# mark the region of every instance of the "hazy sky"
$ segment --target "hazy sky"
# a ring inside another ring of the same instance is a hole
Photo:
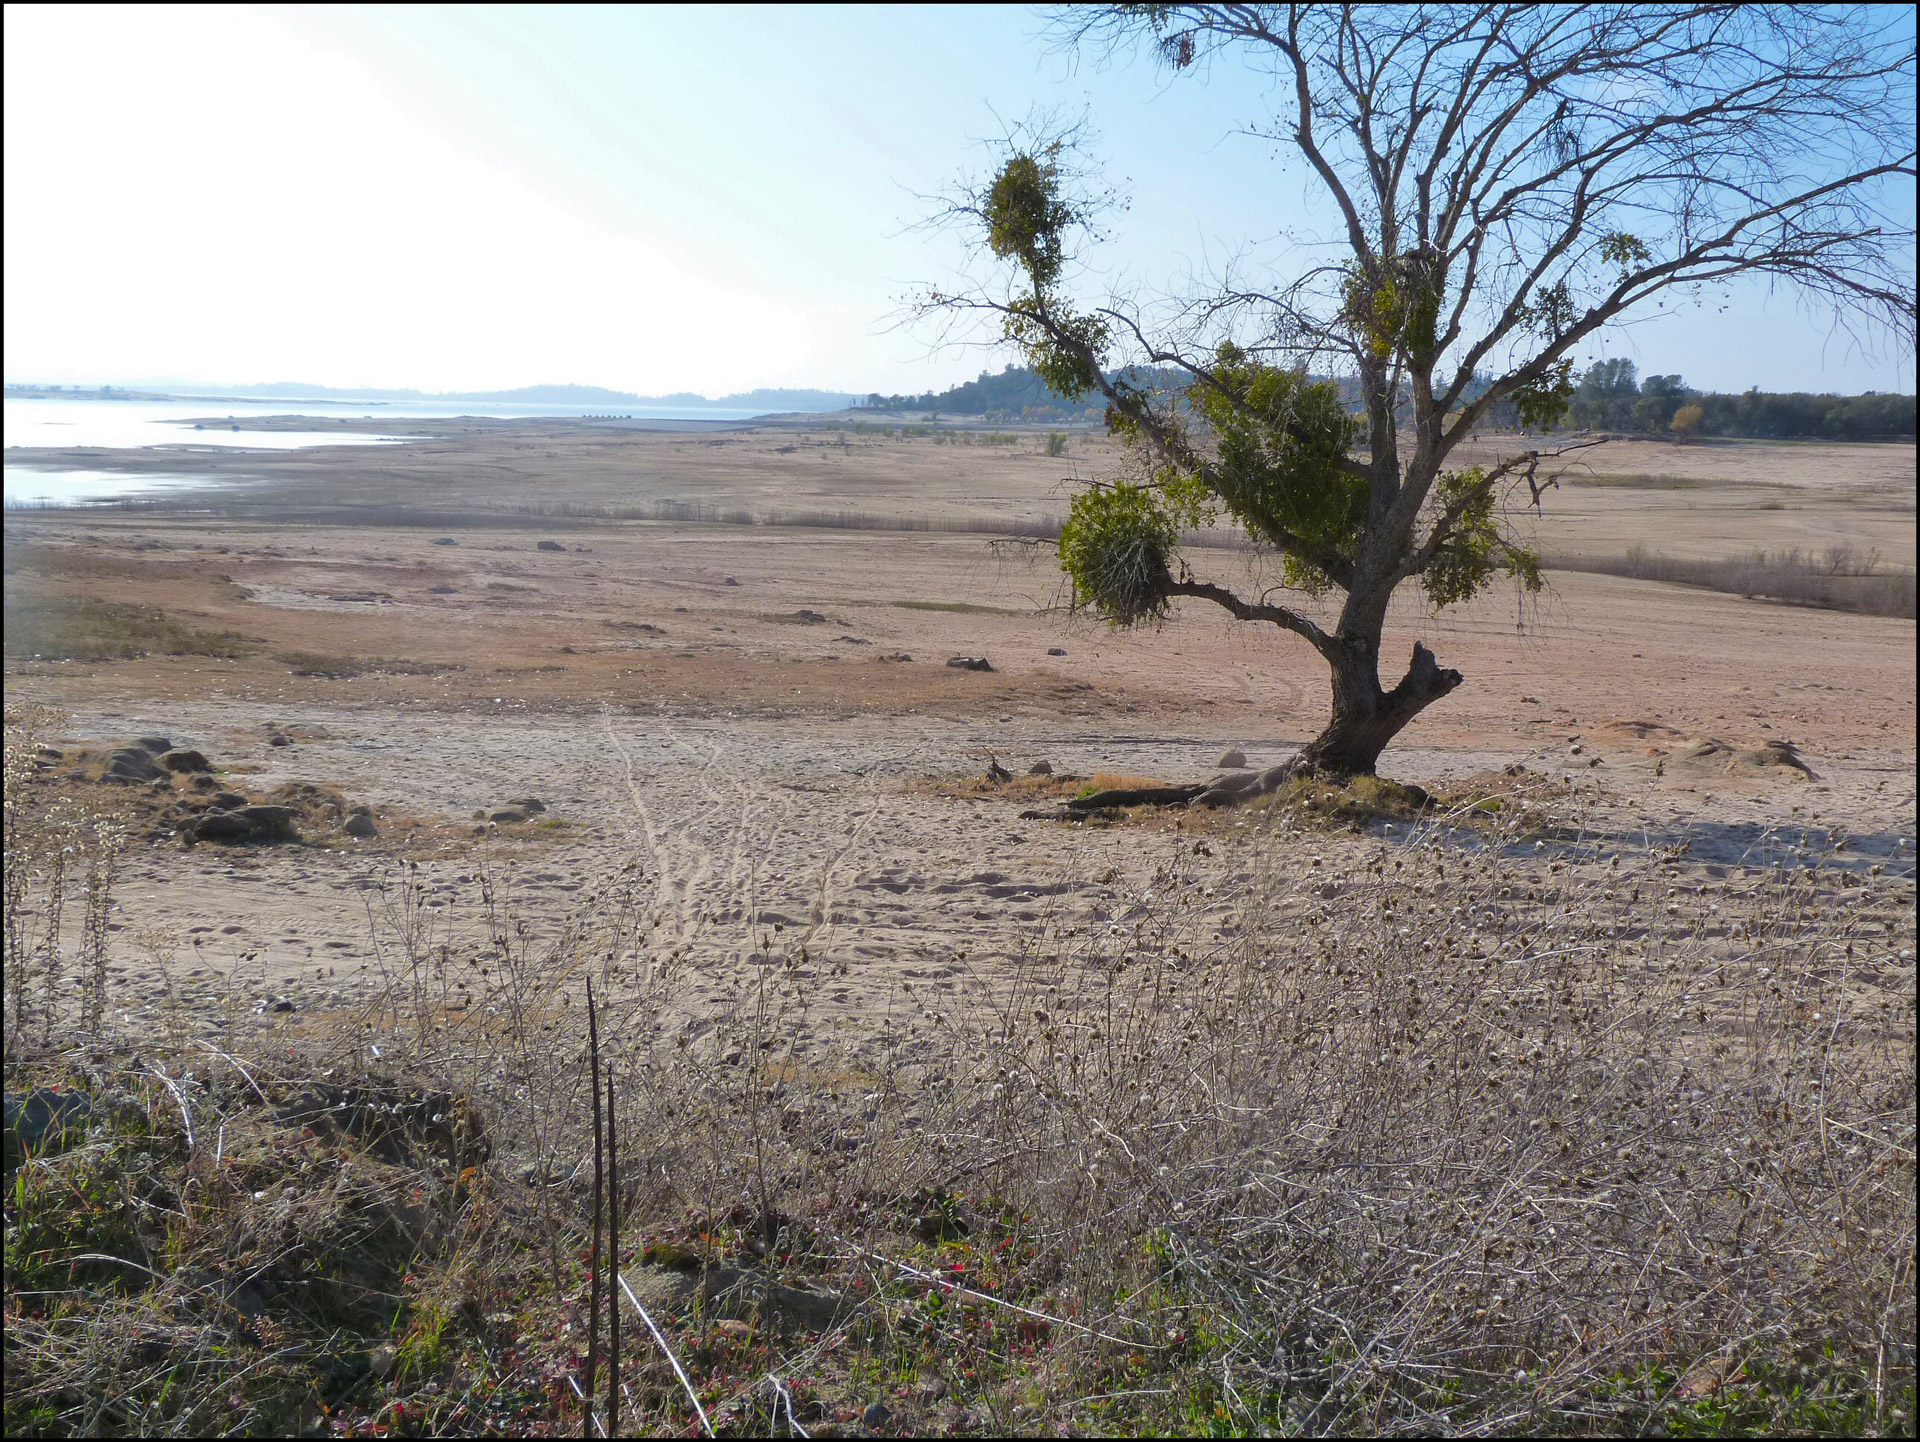
[[[796,385],[888,393],[946,385],[1011,357],[931,345],[932,335],[893,324],[898,300],[915,282],[950,280],[964,257],[954,237],[915,228],[930,194],[988,161],[982,142],[1039,106],[1087,112],[1129,210],[1116,218],[1111,274],[1151,284],[1209,264],[1251,240],[1321,226],[1301,182],[1274,169],[1263,144],[1232,133],[1268,110],[1260,81],[1239,73],[1169,82],[1146,62],[1100,67],[1050,50],[1039,15],[1021,7],[488,9],[105,8],[11,5],[5,9],[5,372],[8,379],[83,382],[295,380],[447,390],[572,381],[652,393]],[[1729,313],[1656,320],[1594,348],[1712,389],[1912,389],[1911,357],[1867,354],[1792,299],[1749,291]]]

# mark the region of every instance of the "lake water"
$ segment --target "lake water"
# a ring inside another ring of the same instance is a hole
[[[5,397],[3,404],[3,446],[64,449],[174,447],[215,448],[222,450],[285,450],[337,445],[404,444],[408,438],[385,429],[403,430],[406,418],[568,418],[614,414],[635,419],[729,421],[750,419],[759,412],[721,408],[653,408],[632,406],[602,411],[576,405],[427,401],[382,401],[308,397],[179,399],[163,401]],[[89,468],[28,468],[11,464],[5,466],[5,505],[70,504],[144,494],[191,485],[218,484],[217,479],[195,476],[132,475]],[[313,432],[230,429],[231,422],[266,416],[307,416],[366,421],[366,430]]]
[[[105,500],[129,499],[251,478],[238,475],[208,476],[155,473],[131,474],[126,472],[82,469],[45,470],[7,464],[4,468],[4,504],[7,509],[65,506]]]

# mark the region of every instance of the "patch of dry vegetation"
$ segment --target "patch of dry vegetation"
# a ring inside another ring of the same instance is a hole
[[[9,1180],[6,1266],[8,1432],[578,1430],[589,1139],[584,1090],[584,981],[610,1000],[600,1026],[618,1081],[629,1345],[620,1365],[630,1429],[738,1431],[1458,1433],[1708,1431],[1910,1432],[1914,1401],[1914,921],[1908,882],[1836,872],[1832,855],[1697,894],[1561,824],[1587,869],[1517,863],[1522,820],[1468,848],[1443,844],[1437,820],[1296,877],[1277,867],[1309,839],[1283,810],[1246,816],[1255,868],[1223,921],[1207,885],[1177,867],[1115,897],[1104,922],[1034,936],[1022,955],[982,959],[966,994],[909,993],[882,1043],[827,1059],[798,1049],[799,1020],[828,1006],[808,930],[769,936],[716,996],[697,994],[680,930],[668,944],[643,866],[615,872],[556,933],[536,935],[483,864],[462,912],[433,907],[420,872],[402,865],[371,913],[381,980],[368,997],[311,1015],[183,1006],[147,1023],[137,1056],[46,971],[47,843],[23,810],[32,777],[9,764],[7,1091],[85,1094],[91,1113],[66,1134],[39,1138]]]
[[[1770,552],[1763,549],[1719,561],[1671,557],[1636,545],[1620,556],[1558,558],[1553,567],[1706,588],[1743,597],[1910,619],[1916,618],[1916,583],[1914,571],[1883,569],[1876,556],[1863,556],[1849,547],[1835,547],[1820,555],[1791,548]]]
[[[113,602],[86,595],[45,594],[29,596],[10,587],[5,592],[5,652],[13,658],[47,660],[131,660],[151,654],[192,655],[232,658],[248,655],[257,648],[257,640],[231,631],[206,631],[187,624],[160,608]]]

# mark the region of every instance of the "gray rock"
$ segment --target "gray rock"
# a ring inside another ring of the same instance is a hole
[[[551,552],[564,552],[566,548],[563,544],[552,540],[542,539],[536,543],[536,550]]]
[[[210,774],[202,773],[192,777],[189,784],[193,790],[202,792],[217,791],[219,787],[218,781]]]
[[[135,783],[164,779],[168,774],[160,765],[150,749],[140,746],[118,748],[109,754],[105,775],[108,780]]]
[[[528,819],[526,811],[517,807],[506,806],[489,809],[485,818],[488,822],[506,824],[522,823]]]
[[[991,672],[995,669],[985,657],[953,656],[946,663],[949,668],[980,672]]]
[[[184,748],[174,748],[160,755],[160,764],[170,772],[194,774],[211,772],[211,766],[203,754],[196,750]]]
[[[284,747],[294,744],[294,739],[290,736],[283,733],[275,733],[268,738],[268,745],[275,747]]]
[[[1065,657],[1068,653],[1065,648],[1059,647],[1052,647],[1047,650],[1047,655],[1051,657]]]
[[[438,595],[450,595],[456,593],[456,587],[443,583],[428,588],[428,593]]]
[[[739,581],[734,576],[729,576],[724,579],[723,585],[732,587],[740,585]]]
[[[7,1094],[4,1099],[5,1165],[11,1171],[27,1154],[56,1149],[64,1145],[68,1136],[83,1130],[94,1109],[89,1097],[77,1091],[58,1091],[42,1088],[23,1094]]]
[[[458,544],[457,540],[452,537],[441,537],[434,540],[432,544],[440,546],[453,546]]]
[[[869,1429],[883,1428],[892,1420],[893,1414],[884,1402],[876,1401],[868,1406],[862,1414],[862,1425]]]
[[[547,809],[546,803],[535,797],[528,796],[519,798],[510,798],[505,804],[510,807],[518,808],[530,815],[544,813]]]
[[[357,812],[348,816],[342,828],[347,835],[362,839],[371,838],[377,834],[377,830],[370,815],[364,812]]]
[[[828,622],[828,618],[823,614],[808,608],[801,608],[792,613],[793,619],[809,624],[819,624]]]
[[[162,736],[147,736],[138,738],[134,742],[135,746],[144,749],[157,756],[173,749],[173,743],[169,738]]]
[[[232,813],[248,824],[253,830],[253,839],[260,841],[288,841],[298,839],[294,825],[295,813],[292,808],[273,805],[247,805]]]
[[[1241,769],[1246,767],[1248,763],[1245,753],[1237,748],[1229,748],[1221,753],[1214,764],[1217,768],[1226,769]]]
[[[241,817],[239,810],[218,810],[207,813],[191,828],[190,835],[200,841],[233,844],[243,843],[252,840],[252,825]]]
[[[210,809],[217,810],[228,810],[238,808],[247,805],[247,799],[244,794],[228,791],[220,791],[209,802]]]
[[[1044,777],[1053,775],[1053,769],[1050,763],[1043,759],[1035,762],[1028,770],[1028,776]]]

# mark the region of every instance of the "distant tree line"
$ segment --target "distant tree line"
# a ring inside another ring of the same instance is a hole
[[[1616,359],[1597,362],[1582,375],[1571,403],[1568,421],[1576,428],[1646,434],[1781,439],[1871,440],[1911,438],[1916,434],[1916,396],[1869,392],[1858,396],[1798,392],[1773,394],[1756,388],[1737,394],[1695,391],[1677,375],[1650,375],[1638,381],[1633,361]]]
[[[1692,439],[1702,437],[1777,439],[1877,440],[1912,438],[1916,432],[1916,396],[1869,392],[1858,396],[1765,392],[1756,388],[1737,394],[1696,391],[1676,375],[1639,376],[1631,359],[1599,361],[1582,374],[1563,425],[1576,429]],[[1030,369],[1008,365],[1000,373],[982,372],[978,378],[943,391],[909,395],[869,394],[860,404],[873,409],[971,415],[994,419],[1035,418],[1099,420],[1101,409],[1061,399]],[[1183,389],[1190,378],[1176,369],[1132,367],[1116,374],[1133,384],[1169,391]],[[1518,417],[1512,402],[1494,406],[1487,419],[1495,428],[1518,428]],[[1342,383],[1342,397],[1353,410],[1358,408],[1357,388]],[[1469,386],[1462,397],[1471,402],[1486,385]]]

